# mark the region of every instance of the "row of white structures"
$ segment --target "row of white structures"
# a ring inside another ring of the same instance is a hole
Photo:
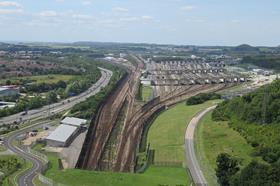
[[[61,121],[59,126],[52,132],[51,132],[49,136],[45,138],[47,145],[55,147],[65,147],[69,145],[74,139],[78,134],[81,128],[84,127],[87,121],[86,120],[72,117],[67,117]]]

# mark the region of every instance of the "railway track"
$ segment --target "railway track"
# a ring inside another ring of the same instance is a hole
[[[118,86],[108,98],[104,102],[99,109],[95,119],[92,122],[90,127],[92,128],[91,133],[87,134],[87,138],[86,141],[89,141],[89,144],[84,143],[84,147],[86,144],[87,146],[83,148],[86,151],[84,157],[78,157],[82,160],[79,160],[77,167],[80,168],[94,170],[98,170],[99,162],[100,158],[111,132],[120,109],[125,99],[129,86],[127,82],[130,77],[130,73],[129,75],[123,79],[121,81]]]
[[[137,91],[137,81],[139,80],[141,73],[141,69],[144,66],[140,63],[134,66],[126,66],[128,73],[127,77],[121,80],[121,81],[103,103],[98,110],[97,116],[92,120],[90,133],[88,133],[84,145],[85,147],[83,148],[85,152],[81,153],[78,163],[76,167],[79,168],[93,170],[103,170],[102,161],[104,161],[102,156],[104,153],[109,140],[110,136],[117,121],[117,118],[124,103],[127,99],[128,104],[128,108],[126,114],[125,121],[129,120],[128,118],[132,117],[132,113],[135,95]]]
[[[84,146],[77,165],[78,168],[93,170],[105,170],[121,172],[133,172],[135,165],[136,150],[141,140],[141,136],[146,123],[150,118],[154,117],[157,112],[197,94],[204,92],[214,92],[225,88],[228,86],[224,84],[216,84],[196,85],[184,87],[177,87],[171,92],[149,102],[136,111],[135,108],[134,102],[139,83],[139,78],[143,67],[143,63],[141,59],[134,57],[137,62],[134,66],[126,66],[128,70],[128,74],[116,87],[99,108],[96,117],[92,121]],[[123,107],[124,103],[128,104],[123,111],[124,115],[120,130],[117,135],[114,145],[110,144],[112,132],[116,133],[115,128],[119,114]],[[106,157],[106,153],[109,149],[110,154],[110,158]]]
[[[170,95],[169,97],[163,99],[158,103],[149,109],[135,114],[133,118],[130,122],[129,127],[125,128],[121,136],[122,138],[119,143],[117,149],[117,153],[116,158],[114,164],[114,171],[125,172],[134,171],[136,150],[139,143],[144,126],[147,120],[155,113],[159,110],[166,107],[186,99],[187,98],[195,95],[199,93],[211,91],[217,91],[222,89],[227,86],[222,84],[218,84],[216,85],[198,85],[187,89],[174,95]]]

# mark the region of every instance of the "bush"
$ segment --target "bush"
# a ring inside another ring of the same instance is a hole
[[[221,97],[221,95],[214,93],[202,93],[200,94],[199,94],[188,99],[186,103],[188,105],[194,105],[201,104],[209,100],[211,100],[220,99]]]

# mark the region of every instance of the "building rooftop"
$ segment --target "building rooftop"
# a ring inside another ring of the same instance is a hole
[[[10,88],[0,87],[0,91],[4,91],[9,89]]]
[[[60,125],[52,132],[51,133],[46,139],[48,140],[52,140],[62,142],[66,142],[77,129],[78,128],[73,126],[67,125],[62,124]]]
[[[77,118],[73,117],[68,117],[64,118],[61,122],[62,124],[76,126],[78,127],[85,124],[87,121],[87,120]]]

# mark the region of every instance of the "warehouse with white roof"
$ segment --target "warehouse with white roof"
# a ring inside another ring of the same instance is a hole
[[[78,131],[78,128],[73,126],[67,125],[62,125],[64,124],[60,125],[52,132],[51,133],[46,139],[47,143],[47,145],[52,146],[59,147],[63,147],[68,146],[70,142],[71,142],[73,138]]]
[[[81,119],[77,118],[70,117],[66,117],[66,118],[62,120],[60,125],[53,131],[51,132],[49,136],[45,138],[47,145],[55,147],[65,147],[70,145],[70,144],[78,134],[82,128],[86,123],[86,120]]]
[[[82,119],[73,117],[68,117],[64,118],[61,122],[61,124],[69,125],[79,127],[84,126],[86,124],[87,120]]]

